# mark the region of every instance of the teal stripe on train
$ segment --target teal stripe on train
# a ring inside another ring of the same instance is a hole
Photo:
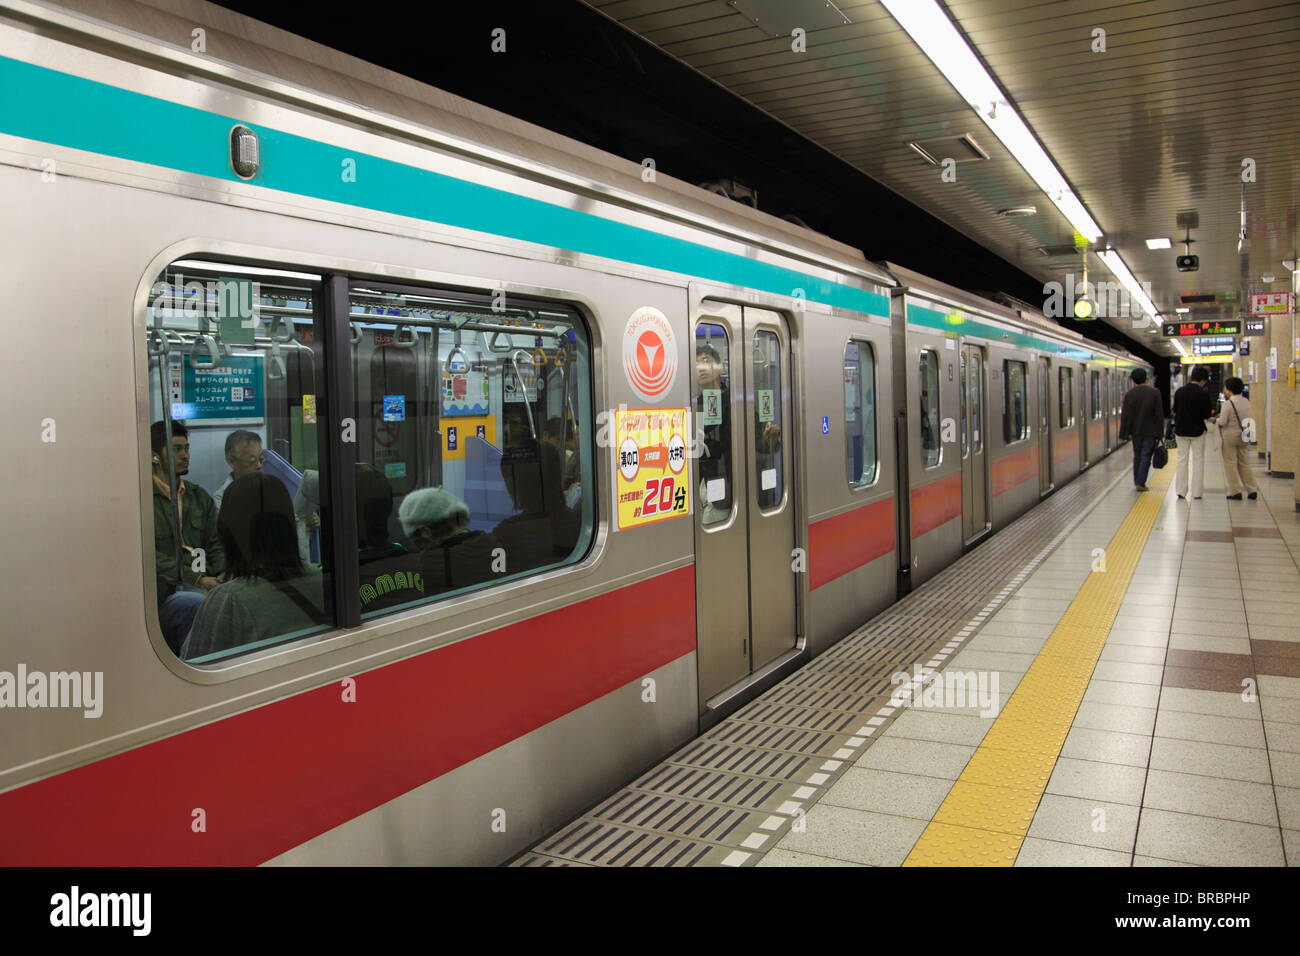
[[[268,128],[250,126],[260,135],[263,167],[252,182],[270,189],[455,226],[789,296],[801,288],[807,300],[859,312],[888,316],[889,297],[571,209]],[[0,56],[0,132],[224,180],[239,181],[228,165],[229,131],[238,120]],[[356,182],[343,181],[343,162],[354,159]]]
[[[1114,361],[1112,356],[1098,355],[1086,350],[1067,347],[1063,352],[1061,343],[1006,329],[974,320],[959,312],[947,313],[911,303],[907,304],[907,321],[912,324],[960,334],[983,337],[1019,346],[1037,349],[1070,359],[1084,361],[1093,360]]]

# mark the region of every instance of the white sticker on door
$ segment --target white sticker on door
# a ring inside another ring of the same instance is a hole
[[[776,487],[776,469],[767,469],[762,471],[761,476],[761,490],[770,490]]]

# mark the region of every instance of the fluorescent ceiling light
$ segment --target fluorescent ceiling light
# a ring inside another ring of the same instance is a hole
[[[1146,245],[1149,250],[1167,249],[1171,249],[1171,239],[1165,238],[1146,239]]]
[[[1178,307],[1174,310],[1179,314],[1186,314],[1190,312],[1190,307]]]
[[[1185,357],[1189,355],[1179,339],[1173,339],[1173,344],[1181,354]]]
[[[171,265],[178,268],[191,268],[219,272],[225,274],[272,276],[310,280],[320,280],[320,275],[258,267],[248,267],[227,263],[212,262],[186,259],[174,261]]]
[[[1132,299],[1138,303],[1144,312],[1154,318],[1158,311],[1154,304],[1116,253],[1110,250],[1102,250],[1097,253],[1098,257],[1103,261],[1128,292]]]
[[[1064,177],[1009,102],[1006,96],[982,65],[935,0],[880,0],[893,17],[975,111],[1078,232],[1093,243],[1101,237],[1101,230],[1068,185]]]

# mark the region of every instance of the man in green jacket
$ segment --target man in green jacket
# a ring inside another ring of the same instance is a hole
[[[217,533],[217,509],[210,495],[199,486],[184,481],[181,477],[188,472],[189,458],[188,429],[179,422],[173,422],[171,448],[167,445],[165,425],[160,420],[151,426],[154,529],[160,624],[168,645],[177,652],[189,629],[206,592],[218,584],[225,569],[226,558]],[[181,562],[178,568],[173,522],[178,507],[180,515]],[[177,506],[173,507],[169,456],[174,465],[178,494]]]

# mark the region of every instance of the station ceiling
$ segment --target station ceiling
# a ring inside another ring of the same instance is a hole
[[[1291,277],[1282,261],[1295,258],[1300,194],[1300,3],[1283,0],[943,0],[944,8],[1105,233],[1087,257],[1090,281],[1114,279],[1093,252],[1107,246],[1117,251],[1162,313],[1173,320],[1185,294],[1214,298],[1192,306],[1185,318],[1230,318],[1244,309],[1250,291],[1286,291]],[[878,0],[585,0],[590,6],[1044,283],[1081,279],[1083,261],[1072,226]],[[1103,319],[1158,355],[1176,355],[1173,345],[1122,316]],[[1189,234],[1200,269],[1181,273],[1174,264]],[[920,156],[908,143],[918,143],[936,158],[958,157],[949,174]],[[978,154],[954,138],[968,134],[988,159],[960,160]],[[1148,250],[1145,239],[1169,237],[1172,249]],[[1023,205],[1037,207],[1033,216],[999,214]],[[805,50],[795,51],[794,28],[805,30]],[[1196,224],[1189,230],[1178,223],[1181,214]]]

